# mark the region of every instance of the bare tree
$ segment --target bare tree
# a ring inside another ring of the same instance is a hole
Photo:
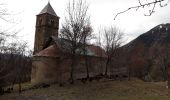
[[[85,61],[85,65],[87,74],[87,80],[89,77],[89,64],[88,61],[89,63],[87,56],[87,47],[86,49],[87,45],[87,40],[89,40],[93,37],[91,33],[92,33],[92,29],[91,26],[87,26],[84,30],[84,33],[82,33],[84,38],[83,41],[83,53]]]
[[[91,32],[92,30],[90,29],[92,29],[90,25],[90,17],[89,17],[87,12],[88,10],[88,6],[86,2],[82,0],[76,0],[78,1],[73,0],[73,1],[68,3],[66,11],[67,11],[67,16],[65,18],[65,23],[62,24],[62,27],[60,36],[65,39],[69,41],[70,43],[70,47],[66,47],[70,49],[71,59],[72,60],[71,64],[70,79],[70,83],[73,83],[73,75],[75,63],[75,55],[80,54],[79,50],[80,52],[83,48],[83,43],[87,41],[86,40]]]
[[[7,15],[11,15],[10,14],[7,8],[3,7],[6,5],[2,3],[0,5],[0,19],[7,21],[7,19],[5,18]]]
[[[96,45],[102,48],[103,44],[102,46],[102,30],[99,30],[98,35],[96,39]],[[103,62],[102,55],[103,55],[101,50],[98,49],[99,55],[100,57],[98,63],[101,70],[103,70],[102,65],[103,67]],[[101,74],[103,74],[102,72]]]
[[[168,71],[169,61],[168,59],[170,58],[169,55],[170,57],[169,46],[168,44],[163,44],[163,43],[161,44],[155,44],[151,49],[151,57],[152,59],[150,60],[154,61],[154,66],[155,67],[150,70],[152,71],[150,73],[154,74],[152,76],[160,78],[161,77],[164,81],[168,79]],[[158,69],[156,70],[153,69],[156,68],[155,69]],[[159,72],[161,73],[158,74],[158,72]],[[157,71],[157,73],[155,72]]]
[[[21,92],[21,83],[30,80],[31,64],[31,58],[29,57],[30,55],[30,50],[27,49],[27,43],[25,42],[17,43],[19,42],[12,42],[11,44],[7,43],[1,48],[0,57],[0,75],[1,73],[0,80],[0,87],[2,87],[8,85],[10,86],[10,84],[12,89],[14,84],[18,84],[19,88],[19,92]]]
[[[19,44],[12,42],[11,44],[8,40],[16,39],[15,36],[16,38],[16,33],[19,33],[17,32],[12,32],[15,34],[10,34],[5,32],[2,30],[0,30],[0,90],[1,90],[4,85],[11,85],[13,79],[14,80],[15,80],[15,76],[17,76],[17,75],[21,77],[23,76],[21,75],[20,75],[23,70],[18,67],[21,63],[19,62],[22,62],[23,64],[24,65],[24,62],[23,61],[26,59],[23,59],[23,55],[21,57],[21,51],[20,53],[21,48],[16,48],[18,47],[22,47],[23,49],[23,46],[18,46]],[[8,10],[5,6],[5,4],[0,4],[0,20],[6,21],[7,23],[10,22],[7,17],[9,15],[11,15]],[[18,59],[18,58],[22,58],[22,59]],[[1,93],[3,91],[0,91]],[[25,64],[26,66],[26,63]],[[16,73],[17,72],[19,73]]]
[[[106,28],[104,30],[104,36],[105,46],[104,46],[106,51],[107,57],[106,65],[105,72],[106,77],[108,73],[108,67],[110,64],[112,58],[115,53],[116,49],[120,47],[123,42],[123,33],[120,31],[121,30],[116,27],[110,26],[112,27]]]
[[[118,17],[117,16],[121,14],[129,11],[130,10],[135,9],[137,12],[140,8],[144,9],[145,8],[149,9],[148,12],[148,14],[143,14],[146,16],[151,16],[155,11],[156,6],[163,7],[167,6],[169,4],[170,0],[151,0],[149,3],[148,0],[144,1],[145,0],[136,0],[138,1],[138,5],[136,6],[130,7],[125,10],[120,12],[115,15],[114,20]]]
[[[25,73],[27,72],[23,70],[25,69],[22,68],[25,68],[25,64],[26,64],[24,61],[24,57],[26,54],[26,48],[28,47],[26,41],[25,43],[19,44],[18,43],[18,48],[15,50],[19,51],[17,53],[17,55],[20,55],[20,57],[17,57],[19,58],[15,61],[18,62],[18,67],[14,68],[16,69],[16,74],[18,82],[19,89],[19,93],[21,93],[21,84],[23,81],[24,72]]]

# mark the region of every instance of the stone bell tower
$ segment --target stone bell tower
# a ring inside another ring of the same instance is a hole
[[[36,23],[35,39],[34,44],[34,54],[35,54],[42,50],[44,46],[46,41],[48,40],[50,36],[54,36],[58,37],[59,21],[59,17],[57,16],[50,3],[49,2],[37,16]]]

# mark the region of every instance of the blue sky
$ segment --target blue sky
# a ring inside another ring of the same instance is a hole
[[[156,7],[155,11],[156,11],[153,15],[149,17],[145,17],[144,14],[147,13],[148,9],[139,9],[138,11],[132,10],[123,14],[119,15],[116,20],[114,20],[114,16],[119,12],[126,9],[131,6],[138,5],[138,1],[136,0],[86,0],[89,4],[89,13],[91,17],[91,22],[95,33],[97,34],[100,27],[106,26],[115,25],[121,28],[125,33],[125,35],[127,42],[135,38],[141,34],[147,31],[153,27],[159,24],[164,23],[170,23],[170,11],[168,11],[170,8],[170,4],[167,6],[163,8]],[[18,31],[19,39],[22,40],[27,41],[31,49],[33,47],[35,30],[35,26],[36,16],[44,7],[47,4],[48,0],[0,0],[0,3],[6,4],[2,6],[8,9],[8,10],[11,14],[12,15],[8,16],[5,17],[11,21],[11,23],[0,20],[0,30],[6,31],[6,30],[10,29],[8,32]],[[50,2],[56,13],[60,18],[60,28],[61,26],[62,21],[63,23],[66,5],[68,2],[68,0],[50,0]],[[149,0],[147,1],[151,1],[153,0]]]

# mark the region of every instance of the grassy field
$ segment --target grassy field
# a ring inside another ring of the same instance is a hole
[[[134,79],[130,81],[110,81],[106,80],[101,82],[94,81],[94,82],[84,84],[79,82],[73,85],[70,85],[68,84],[63,87],[59,87],[58,85],[53,85],[47,88],[36,89],[24,91],[20,94],[18,93],[14,93],[6,94],[0,97],[0,100],[170,100],[170,89],[166,89],[166,82],[144,82],[140,80]],[[27,84],[29,83],[25,84],[27,88],[29,86],[31,86]]]

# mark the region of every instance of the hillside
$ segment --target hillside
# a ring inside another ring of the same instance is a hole
[[[156,26],[147,32],[141,35],[123,47],[126,48],[127,53],[126,51],[128,62],[128,67],[131,68],[131,74],[140,78],[145,79],[145,77],[150,78],[157,81],[164,80],[168,79],[167,78],[167,68],[170,62],[168,61],[170,57],[169,58],[170,53],[170,49],[169,45],[170,41],[170,25],[169,23],[167,24],[161,24]]]
[[[170,41],[170,23],[166,23],[168,24],[161,24],[156,26],[148,31],[149,32],[144,33],[128,44],[126,45],[135,45],[136,42],[142,42],[145,46],[149,47],[155,44],[156,43],[169,43]]]
[[[99,82],[95,81],[94,82],[85,84],[77,82],[75,85],[65,85],[64,87],[60,87],[57,85],[53,85],[47,88],[36,89],[25,91],[20,94],[16,93],[6,94],[0,97],[0,100],[169,100],[170,96],[170,94],[167,93],[170,92],[170,90],[165,88],[166,84],[165,82],[144,82],[140,80],[134,79],[130,81],[104,81]]]

